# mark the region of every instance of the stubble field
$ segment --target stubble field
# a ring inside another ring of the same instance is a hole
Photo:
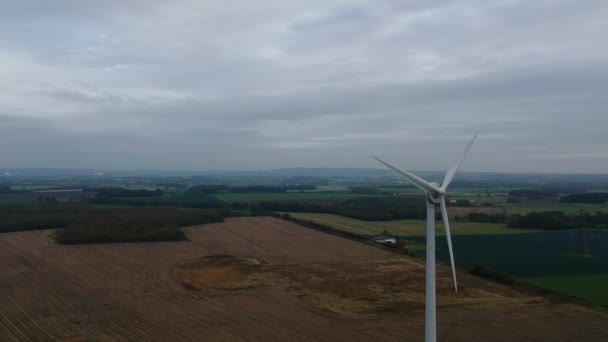
[[[0,234],[0,341],[55,340],[172,340],[311,341],[348,340],[423,341],[424,315],[422,309],[424,268],[420,260],[402,257],[363,244],[324,234],[276,219],[259,217],[230,219],[226,222],[184,229],[192,242],[142,243],[77,246],[57,246],[48,236],[49,232],[39,231]],[[606,313],[571,303],[556,303],[535,294],[520,292],[459,273],[463,289],[456,295],[451,289],[449,268],[438,265],[438,335],[442,341],[492,340],[497,341],[601,341],[608,340],[608,317]]]

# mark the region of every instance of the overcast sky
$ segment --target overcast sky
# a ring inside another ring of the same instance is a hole
[[[608,0],[565,1],[493,1],[369,0],[241,1],[0,0],[0,167],[45,167],[127,169],[261,169],[291,167],[382,167],[369,156],[375,154],[411,170],[442,170],[452,161],[476,131],[482,132],[462,170],[608,173]]]

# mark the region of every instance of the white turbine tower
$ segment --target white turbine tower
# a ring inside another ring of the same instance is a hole
[[[457,292],[456,274],[455,270],[448,216],[446,207],[445,198],[447,188],[466,157],[478,134],[477,132],[453,165],[448,168],[442,185],[435,183],[430,183],[407,171],[396,167],[373,156],[373,158],[399,174],[426,193],[427,205],[426,246],[426,282],[425,325],[425,342],[436,342],[436,307],[435,254],[435,208],[438,203],[440,205],[449,252],[455,291]]]

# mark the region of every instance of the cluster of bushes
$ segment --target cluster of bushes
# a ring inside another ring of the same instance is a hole
[[[296,223],[302,226],[316,230],[326,233],[351,239],[361,241],[365,241],[369,240],[370,236],[346,231],[339,230],[327,225],[321,224],[313,221],[300,219],[292,217],[288,214],[283,214],[277,217],[279,217],[287,221]]]
[[[177,241],[187,239],[179,227],[223,221],[223,212],[213,210],[203,211],[187,211],[169,207],[160,208],[118,208],[98,210],[91,212],[84,216],[80,216],[64,228],[56,232],[56,241],[63,244],[76,244],[122,242],[160,241]]]
[[[608,193],[600,192],[592,192],[588,193],[581,193],[568,195],[561,198],[559,202],[566,203],[571,203],[594,204],[604,204],[608,202]]]
[[[454,202],[455,203],[449,202],[448,201],[447,206],[460,207],[472,207],[473,205],[474,204],[470,201],[472,200],[464,199],[459,199]]]
[[[198,185],[189,187],[186,191],[187,193],[192,194],[213,194],[221,192],[227,192],[229,188],[228,185],[221,185],[208,184],[204,185]]]
[[[258,208],[268,211],[316,212],[321,213],[328,213],[340,215],[363,220],[374,221],[401,219],[413,219],[426,217],[426,206],[424,198],[416,197],[377,197],[371,198],[361,197],[338,202],[304,201],[262,201],[257,204]]]
[[[510,196],[510,197],[507,198],[507,203],[517,203],[521,202],[520,198]]]
[[[0,194],[13,193],[17,191],[12,190],[10,186],[8,186],[10,185],[0,184]]]
[[[160,187],[171,188],[179,189],[183,189],[187,187],[187,185],[183,183],[177,182],[171,182],[169,183],[157,183],[156,185]]]
[[[246,186],[230,187],[227,185],[196,185],[188,188],[187,192],[191,194],[204,194],[227,193],[225,192],[234,193],[284,193],[288,191],[294,191],[315,190],[317,186],[311,185],[256,185]]]
[[[470,212],[467,216],[467,220],[470,222],[496,223],[502,223],[506,221],[506,215],[504,214],[489,214],[481,212]]]
[[[469,273],[476,276],[488,279],[493,280],[500,283],[510,285],[515,282],[514,278],[513,278],[508,275],[500,273],[485,267],[486,266],[477,265],[470,270]]]
[[[245,210],[250,209],[250,203],[246,202],[231,202],[230,205],[231,209],[236,210]]]
[[[96,198],[122,198],[145,197],[163,197],[163,193],[160,189],[154,190],[147,190],[143,189],[139,190],[133,190],[121,188],[91,188],[86,190],[89,191],[92,189],[97,192]]]
[[[524,215],[516,214],[509,216],[507,223],[508,226],[514,228],[527,228],[550,229],[565,229],[572,228],[574,223],[571,216],[560,211],[547,211],[545,212],[532,212]]]
[[[274,193],[283,193],[289,191],[294,191],[315,190],[317,186],[311,185],[292,185],[270,186],[265,186],[260,185],[256,186],[252,186],[230,187],[228,192],[239,193],[252,193],[261,192],[265,193],[269,192]]]
[[[199,209],[221,209],[226,208],[226,204],[220,201],[215,197],[204,194],[206,188],[189,191],[184,194],[177,195],[163,196],[162,190],[132,190],[121,188],[87,188],[87,191],[96,191],[97,193],[95,197],[89,200],[90,203],[101,205],[126,206],[141,207],[154,206],[152,207],[170,206]],[[219,187],[210,185],[204,187]]]
[[[57,200],[55,196],[41,196],[40,194],[37,198],[37,201],[40,202],[56,202]]]
[[[582,212],[578,215],[577,224],[587,228],[600,228],[608,226],[608,213],[602,212],[597,212],[594,214],[589,214]]]
[[[379,192],[378,188],[374,187],[357,186],[353,186],[348,188],[352,194],[378,194]]]
[[[214,198],[205,197],[195,198],[191,198],[188,200],[184,200],[176,196],[174,197],[152,198],[113,198],[97,197],[90,200],[91,204],[106,205],[124,206],[145,207],[150,206],[154,207],[169,206],[200,209],[221,209],[226,207],[226,204]]]
[[[557,192],[551,189],[518,189],[509,191],[509,197],[519,198],[536,199],[544,199],[548,197],[555,197],[558,195]]]

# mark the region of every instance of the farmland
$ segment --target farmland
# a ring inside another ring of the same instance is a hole
[[[224,193],[213,195],[217,198],[225,202],[252,202],[272,200],[318,200],[322,201],[333,200],[341,200],[367,196],[365,195],[356,194],[341,192],[317,192],[311,191],[309,192],[296,192],[274,193],[261,193],[256,192],[248,193]]]
[[[289,214],[297,219],[308,220],[330,226],[336,229],[364,235],[376,235],[380,234],[385,230],[392,234],[400,236],[421,236],[425,235],[425,220],[414,219],[410,219],[386,221],[367,221],[359,220],[337,215],[318,213],[300,213],[290,212]],[[525,233],[535,232],[529,229],[518,229],[508,228],[505,224],[496,223],[464,222],[451,222],[450,226],[452,235],[502,234]],[[443,224],[437,220],[436,231],[437,235],[443,235],[444,231]]]
[[[191,241],[175,242],[72,246],[55,245],[45,230],[0,234],[0,316],[0,341],[52,340],[215,340],[219,341],[241,339],[260,341],[280,340],[301,341],[348,340],[375,341],[421,340],[424,332],[422,311],[424,267],[420,260],[403,257],[348,240],[324,234],[276,219],[260,217],[230,219],[226,222],[184,229]],[[521,292],[459,273],[463,289],[456,296],[451,288],[449,267],[438,265],[438,338],[447,341],[493,340],[497,341],[536,340],[570,341],[575,340],[602,341],[608,339],[608,314],[574,304],[559,304],[536,293]]]

